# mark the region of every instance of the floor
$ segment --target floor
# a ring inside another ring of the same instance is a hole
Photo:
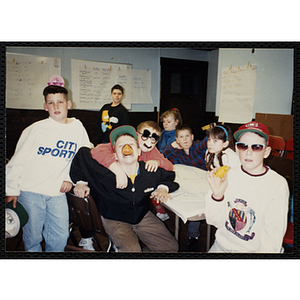
[[[14,238],[10,239],[6,239],[6,251],[24,251],[24,245],[21,238],[21,232]],[[186,234],[188,225],[183,223],[180,218],[179,247],[179,252],[188,252],[187,250],[188,238]],[[205,221],[201,221],[200,230],[201,235],[198,242],[198,252],[205,253],[206,251],[207,225]],[[171,212],[166,209],[171,219],[165,221],[165,224],[172,234],[175,235],[175,215]],[[70,237],[65,251],[72,252],[87,252],[80,248],[81,247],[77,247]],[[100,246],[104,252],[108,246],[108,239],[101,235],[97,235],[100,245]],[[211,234],[211,240],[210,245],[212,245],[214,240],[215,229],[212,225]],[[80,234],[77,228],[74,231],[74,235],[78,243],[80,239]],[[284,253],[293,253],[293,247],[285,247]],[[95,241],[94,246],[97,251],[101,251],[100,250]]]

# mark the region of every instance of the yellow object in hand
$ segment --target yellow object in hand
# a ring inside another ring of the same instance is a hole
[[[215,174],[215,176],[220,178],[221,180],[223,176],[229,171],[230,167],[226,166],[223,166],[219,168]]]
[[[133,150],[131,146],[127,144],[123,146],[122,151],[123,155],[128,156],[132,154],[133,152]]]

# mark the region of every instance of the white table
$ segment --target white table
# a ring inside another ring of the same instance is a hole
[[[179,233],[179,216],[185,224],[188,221],[199,221],[205,219],[205,197],[209,190],[210,189],[209,184],[206,178],[206,171],[195,167],[179,164],[175,164],[174,169],[176,176],[175,181],[179,183],[180,187],[177,191],[171,193],[173,199],[162,204],[171,211],[175,213],[175,237],[178,241]],[[210,244],[210,238],[211,226],[207,224],[207,251],[209,250]]]

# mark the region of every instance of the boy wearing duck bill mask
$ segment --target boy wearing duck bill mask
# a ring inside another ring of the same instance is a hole
[[[158,168],[156,172],[150,172],[146,170],[144,162],[138,160],[139,150],[137,141],[136,130],[131,126],[120,126],[110,133],[111,146],[113,147],[117,162],[128,177],[128,184],[126,188],[122,189],[116,189],[116,179],[114,174],[91,157],[90,149],[84,147],[79,150],[73,161],[71,168],[70,175],[73,182],[87,182],[89,184],[78,183],[74,189],[74,193],[80,197],[86,196],[91,192],[96,202],[102,217],[103,226],[117,248],[119,252],[140,252],[144,251],[159,252],[178,252],[178,244],[176,240],[161,221],[150,211],[149,198],[155,198],[160,202],[164,202],[172,199],[170,193],[178,189],[179,185],[174,181],[175,177],[175,173]],[[147,246],[144,250],[140,247],[139,239]]]

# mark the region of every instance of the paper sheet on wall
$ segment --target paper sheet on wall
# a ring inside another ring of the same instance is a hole
[[[125,93],[126,95],[124,101],[123,99],[123,104],[130,103],[153,103],[151,96],[151,71],[130,69],[132,70],[117,70],[117,81],[120,85],[124,87],[126,92]]]
[[[150,92],[151,90],[151,72],[142,70],[132,70],[131,65],[88,61],[72,59],[71,61],[72,71],[72,81],[73,101],[76,109],[100,109],[103,105],[112,101],[111,96],[111,87],[118,83],[125,88],[125,97],[122,102],[124,106],[129,107],[133,103],[153,103]]]
[[[256,66],[249,65],[247,66],[238,67],[232,68],[227,68],[222,70],[222,79],[221,94],[219,116],[219,122],[238,123],[245,123],[251,121],[253,117],[253,109],[255,92],[256,72]]]
[[[44,99],[42,93],[52,75],[61,75],[61,67],[60,58],[43,57],[39,56],[10,53],[6,53],[6,107],[10,108],[29,109],[43,109]]]
[[[76,109],[100,109],[103,104],[111,102],[111,87],[116,84],[116,71],[119,69],[124,69],[131,68],[131,66],[127,64],[119,64],[88,61],[83,60],[71,59],[72,79],[72,100]]]

